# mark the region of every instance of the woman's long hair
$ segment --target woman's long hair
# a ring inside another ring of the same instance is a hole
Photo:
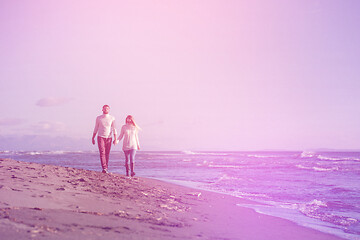
[[[136,127],[137,130],[141,130],[141,129],[136,123],[132,115],[128,115],[126,118],[125,122],[126,124],[130,124]]]

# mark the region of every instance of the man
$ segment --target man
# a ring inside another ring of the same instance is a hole
[[[103,113],[103,114],[97,117],[94,130],[92,139],[92,143],[95,144],[95,136],[98,135],[97,139],[100,156],[101,165],[103,170],[102,172],[104,173],[108,173],[108,168],[109,156],[111,147],[112,139],[112,134],[114,135],[114,139],[113,143],[115,146],[117,138],[117,134],[115,126],[115,117],[114,117],[109,114],[110,108],[108,105],[104,105],[102,109]]]

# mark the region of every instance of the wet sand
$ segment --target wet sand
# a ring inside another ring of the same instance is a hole
[[[249,201],[221,194],[188,188],[156,180],[139,177],[129,178],[119,174],[106,174],[99,172],[41,164],[21,162],[8,159],[0,159],[0,239],[129,239],[239,239],[250,240],[287,239],[298,240],[302,239],[323,240],[332,240],[341,238],[312,229],[301,226],[287,220],[257,213],[252,209],[236,206],[240,203],[249,203]]]

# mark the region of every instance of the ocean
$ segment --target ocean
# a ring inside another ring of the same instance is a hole
[[[191,151],[165,152],[139,151],[136,156],[135,173],[139,176],[158,179],[195,188],[218,192],[254,201],[258,203],[243,205],[262,213],[291,220],[301,225],[313,228],[348,239],[360,240],[360,152],[195,152]],[[97,171],[101,171],[98,151],[78,152],[69,152],[59,151],[47,152],[25,151],[0,151],[0,158],[10,158],[22,161],[56,165]],[[112,151],[110,157],[109,172],[125,174],[124,161],[124,154],[120,151]]]

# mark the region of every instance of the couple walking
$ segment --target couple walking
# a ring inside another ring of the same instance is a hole
[[[93,134],[92,139],[92,143],[95,144],[95,138],[97,134],[97,139],[103,173],[108,173],[108,168],[109,156],[112,142],[115,145],[124,138],[123,141],[123,150],[125,155],[125,159],[126,175],[129,176],[129,171],[131,171],[130,174],[133,177],[135,174],[134,170],[135,156],[137,150],[140,150],[140,146],[138,138],[138,130],[140,129],[135,122],[133,117],[129,114],[126,118],[125,123],[122,127],[119,137],[117,139],[117,133],[115,123],[115,117],[109,114],[111,108],[107,105],[104,105],[102,109],[103,114],[97,117]],[[115,137],[112,140],[112,134]]]

